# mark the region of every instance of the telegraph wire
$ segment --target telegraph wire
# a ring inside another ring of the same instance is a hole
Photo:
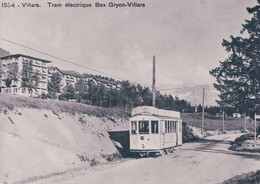
[[[100,71],[99,71],[95,69],[90,68],[80,64],[78,64],[74,62],[58,57],[41,51],[27,46],[10,40],[6,39],[0,37],[0,40],[2,40],[18,46],[23,47],[30,50],[34,51],[47,56],[60,60],[64,62],[66,62],[77,66],[80,67],[87,69],[91,71],[98,72],[96,73],[102,74],[107,76],[112,77],[116,79],[125,80],[124,78],[113,75]],[[132,81],[128,81],[134,84],[142,84],[137,82]],[[146,86],[151,87],[151,85],[143,84],[142,85]]]

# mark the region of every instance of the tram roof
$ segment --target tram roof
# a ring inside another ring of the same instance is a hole
[[[134,118],[142,116],[142,117],[144,116],[148,117],[147,116],[155,117],[158,118],[162,120],[180,120],[180,118],[178,117],[173,117],[165,116],[161,116],[153,114],[137,114],[131,117]]]
[[[142,115],[146,116],[144,115],[156,116],[161,119],[180,119],[180,112],[167,110],[160,109],[150,106],[140,106],[135,108],[132,111],[132,117]]]

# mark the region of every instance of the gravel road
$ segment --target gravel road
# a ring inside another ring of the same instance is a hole
[[[230,143],[241,134],[225,134],[221,135],[208,137],[198,142],[192,143],[187,143],[178,148],[172,153],[155,158],[129,159],[124,159],[120,161],[77,171],[73,171],[62,175],[54,176],[44,179],[36,181],[34,183],[72,184],[121,184],[131,184],[129,183],[146,184],[160,183],[169,184],[187,184],[220,183],[234,176],[260,169],[260,154],[256,153],[235,152],[228,150]]]

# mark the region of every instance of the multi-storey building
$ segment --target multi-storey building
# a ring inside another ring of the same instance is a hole
[[[78,72],[71,70],[72,71],[62,70],[64,77],[65,82],[66,80],[66,85],[71,85],[75,86],[76,82],[80,80],[81,79],[85,80],[85,76],[81,74],[78,73]]]
[[[62,92],[63,88],[69,85],[71,85],[75,87],[75,84],[81,79],[85,81],[88,81],[90,78],[84,75],[72,70],[69,71],[65,70],[60,70],[59,68],[52,66],[48,68],[48,80],[50,81],[53,74],[55,73],[59,73],[61,77],[60,85],[61,89]]]
[[[20,54],[16,54],[14,55],[10,55],[0,58],[0,93],[6,93],[23,95],[28,96],[38,96],[48,93],[48,81],[50,81],[53,74],[58,72],[61,76],[61,93],[67,85],[73,85],[75,88],[75,85],[79,80],[90,81],[94,82],[94,84],[103,84],[107,88],[115,88],[120,89],[120,83],[116,81],[109,80],[85,74],[84,75],[72,70],[71,71],[61,70],[59,68],[52,66],[48,66],[51,61],[46,60],[37,58],[31,56]]]
[[[121,87],[120,83],[116,81],[109,80],[100,78],[95,78],[95,79],[97,82],[97,84],[102,84],[107,88],[120,89]]]
[[[30,96],[38,96],[42,94],[48,94],[47,88],[48,78],[48,65],[51,61],[46,60],[33,57],[21,54],[16,54],[14,55],[10,55],[0,58],[0,93],[10,93],[23,95]]]

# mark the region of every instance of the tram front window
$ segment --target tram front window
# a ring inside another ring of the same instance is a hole
[[[131,121],[131,134],[137,134],[137,121]]]
[[[159,133],[158,132],[158,121],[151,121],[151,127],[152,129],[151,130],[153,134]]]
[[[139,121],[139,134],[149,134],[149,121]]]

